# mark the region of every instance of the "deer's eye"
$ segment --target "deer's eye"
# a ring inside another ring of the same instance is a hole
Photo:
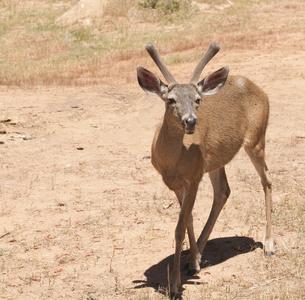
[[[174,104],[177,102],[172,98],[168,98],[167,102],[169,103],[167,104]]]
[[[195,100],[195,103],[199,105],[201,100],[201,98],[199,98]]]

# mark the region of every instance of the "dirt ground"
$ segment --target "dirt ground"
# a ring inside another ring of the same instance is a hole
[[[114,84],[79,87],[38,87],[27,89],[0,87],[0,178],[0,299],[163,299],[162,289],[167,283],[167,266],[172,267],[174,248],[174,232],[179,212],[178,204],[174,196],[165,186],[150,162],[150,147],[155,128],[163,113],[164,105],[160,99],[144,94],[134,78],[134,82],[121,84],[119,78],[113,78]],[[304,28],[295,31],[272,34],[251,50],[226,47],[225,37],[218,37],[218,41],[225,46],[204,72],[227,65],[231,67],[231,74],[246,75],[265,90],[270,97],[271,111],[266,145],[267,160],[273,182],[274,215],[273,219],[276,244],[276,255],[269,259],[264,258],[262,247],[265,225],[263,193],[258,176],[243,149],[227,167],[227,174],[232,193],[215,226],[204,254],[205,265],[196,277],[189,277],[182,271],[183,299],[237,298],[266,299],[305,299],[305,229],[304,225],[305,201],[304,167],[305,153],[305,98],[304,94],[305,72],[305,57]],[[194,209],[195,233],[199,234],[206,220],[211,206],[212,192],[208,176],[204,176]],[[170,68],[179,81],[187,81],[196,63],[181,63]],[[287,7],[287,10],[278,12],[281,17],[301,15],[297,7]],[[131,62],[127,76],[134,76],[138,63],[145,67],[147,62]],[[187,240],[183,249],[189,249]]]

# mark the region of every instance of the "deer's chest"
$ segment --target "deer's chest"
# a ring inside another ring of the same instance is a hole
[[[170,190],[179,190],[185,188],[187,188],[190,183],[196,181],[200,181],[203,175],[203,162],[202,155],[200,149],[198,145],[194,144],[187,145],[183,143],[178,146],[177,145],[173,146],[166,147],[159,145],[156,143],[153,148],[152,155],[152,163],[156,169],[161,175],[164,182]]]

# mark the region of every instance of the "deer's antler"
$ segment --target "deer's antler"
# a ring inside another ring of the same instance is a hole
[[[149,54],[156,64],[167,81],[169,85],[172,85],[177,84],[177,83],[173,76],[169,71],[161,58],[158,52],[154,43],[150,42],[149,41],[146,45],[146,49]]]
[[[205,53],[199,62],[194,71],[190,81],[191,84],[196,84],[198,83],[203,69],[206,65],[217,53],[220,49],[220,45],[218,43],[214,42],[212,42],[209,46],[208,50]]]

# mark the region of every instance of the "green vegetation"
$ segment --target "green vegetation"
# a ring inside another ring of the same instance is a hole
[[[180,10],[187,10],[189,9],[191,5],[189,1],[183,0],[182,1],[176,0],[143,0],[139,2],[139,5],[144,8],[161,10],[160,11],[164,14],[171,14]]]

